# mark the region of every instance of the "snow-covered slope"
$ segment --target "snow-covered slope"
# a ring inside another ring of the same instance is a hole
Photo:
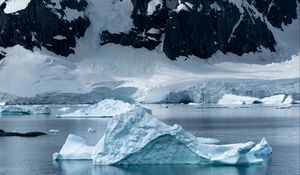
[[[139,10],[135,8],[130,0],[117,1],[95,0],[87,0],[86,8],[82,5],[85,17],[89,19],[90,25],[86,30],[83,37],[74,37],[75,44],[71,43],[74,53],[66,57],[58,56],[51,51],[52,46],[46,46],[45,41],[42,45],[41,50],[33,46],[33,52],[23,48],[23,42],[13,47],[4,48],[0,47],[0,87],[1,101],[7,101],[11,103],[95,103],[106,98],[122,99],[128,101],[151,102],[179,102],[188,96],[188,101],[201,102],[217,102],[226,93],[248,96],[248,89],[239,83],[252,82],[252,88],[253,97],[262,98],[278,94],[290,94],[294,99],[299,93],[299,45],[298,38],[299,24],[298,20],[292,20],[292,24],[282,25],[282,30],[267,24],[277,41],[276,48],[277,52],[271,52],[265,48],[259,53],[250,53],[240,56],[230,53],[223,53],[219,50],[207,60],[202,60],[194,56],[179,56],[176,61],[169,60],[163,51],[163,43],[159,44],[155,49],[150,51],[145,48],[139,48],[127,47],[115,44],[100,45],[101,39],[98,35],[105,31],[113,33],[128,33],[135,26],[134,21],[130,16],[132,12],[136,10],[137,15]],[[51,33],[51,40],[64,43],[62,39],[68,35]],[[56,6],[46,8],[54,9],[55,19],[61,12],[59,6],[64,4],[55,2]],[[77,14],[67,11],[66,16],[57,19],[71,17]],[[261,95],[263,89],[270,89],[265,96]],[[68,20],[61,20],[69,26]],[[151,33],[158,30],[146,30]],[[17,12],[22,12],[30,7],[30,3],[26,9]],[[236,1],[229,2],[239,5]],[[69,45],[65,51],[70,49]],[[16,14],[9,14],[15,17]],[[1,60],[1,55],[5,56]],[[150,8],[148,13],[152,12]],[[208,87],[213,85],[213,88]]]

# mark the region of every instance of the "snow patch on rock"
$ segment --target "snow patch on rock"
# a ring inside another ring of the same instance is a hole
[[[15,13],[26,8],[31,1],[32,0],[9,0],[5,2],[6,4],[6,6],[4,10],[4,13],[8,14]],[[0,6],[2,3],[4,2],[0,3]]]

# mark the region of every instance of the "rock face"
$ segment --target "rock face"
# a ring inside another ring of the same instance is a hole
[[[51,0],[31,0],[25,9],[22,9],[13,13],[5,13],[5,11],[8,1],[3,2],[0,7],[0,24],[1,22],[0,31],[1,31],[0,38],[0,47],[11,47],[15,45],[20,45],[27,49],[31,50],[35,47],[39,48],[44,47],[58,55],[66,56],[74,52],[73,48],[76,46],[76,39],[84,35],[85,31],[90,24],[88,18],[84,16],[84,11],[87,6],[87,2],[83,0],[76,1],[72,0],[59,1]]]
[[[185,56],[194,55],[201,58],[207,58],[211,56],[216,52],[220,50],[224,53],[231,52],[241,56],[245,53],[254,52],[258,52],[265,48],[269,49],[270,51],[275,52],[276,42],[272,33],[267,24],[267,20],[275,27],[279,28],[283,25],[291,24],[293,19],[297,19],[297,0],[292,0],[288,2],[281,0],[269,0],[265,1],[261,0],[248,0],[234,1],[230,0],[226,1],[220,0],[182,0],[177,2],[176,0],[144,0],[142,1],[132,0],[134,8],[131,16],[135,27],[130,32],[114,34],[108,31],[104,31],[101,36],[102,42],[101,44],[112,43],[120,44],[126,46],[132,46],[136,48],[144,47],[151,50],[163,42],[163,51],[170,59],[174,59],[180,56]],[[155,35],[150,34],[151,29],[155,29]]]
[[[129,30],[118,33],[115,33],[106,29],[100,33],[101,45],[112,43],[139,48],[143,47],[152,50],[161,45],[163,52],[171,59],[175,59],[180,56],[188,56],[192,55],[202,58],[208,58],[218,51],[225,53],[229,52],[234,53],[240,56],[245,53],[258,52],[268,48],[271,52],[276,52],[276,42],[270,28],[271,25],[276,28],[283,30],[283,26],[291,24],[293,20],[297,19],[297,7],[300,1],[296,0],[241,0],[237,1],[233,0],[122,0],[132,4],[133,8],[130,16],[134,26]],[[82,0],[66,0],[62,1],[58,0],[18,0],[14,1],[4,0],[0,4],[0,47],[11,47],[16,45],[20,45],[31,50],[35,47],[39,48],[43,47],[58,55],[67,56],[75,52],[76,43],[76,39],[82,37],[90,23],[88,17],[85,16],[85,11],[90,1]],[[14,5],[10,5],[15,2],[22,3],[24,7],[18,10],[14,11]],[[0,60],[6,54],[0,52]],[[116,0],[111,3],[112,7],[116,2],[121,0]],[[100,23],[105,23],[105,19],[101,19]]]
[[[135,48],[139,48],[144,47],[150,50],[152,50],[161,43],[161,37],[165,27],[168,17],[168,11],[167,6],[165,1],[141,0],[132,0],[133,5],[133,9],[131,17],[133,19],[133,23],[135,27],[128,33],[124,33],[114,34],[107,31],[102,32],[101,37],[101,44],[111,43],[120,44],[124,46],[131,46]]]
[[[281,0],[247,0],[247,1],[255,6],[257,10],[263,14],[273,26],[278,28],[282,28],[282,25],[286,25],[291,24],[293,20],[297,19],[297,2],[296,0],[291,0],[287,1]]]

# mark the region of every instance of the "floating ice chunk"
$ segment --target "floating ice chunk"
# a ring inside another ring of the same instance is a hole
[[[96,130],[92,128],[88,128],[88,132],[96,132]]]
[[[267,97],[260,100],[264,103],[262,104],[271,105],[286,104],[291,104],[292,102],[293,101],[291,96],[287,96],[283,94],[279,95],[278,95]]]
[[[47,132],[53,133],[57,133],[61,131],[56,129],[52,129]]]
[[[65,143],[59,153],[54,153],[53,155],[53,159],[56,160],[64,159],[83,160],[87,160],[91,159],[91,155],[93,148],[92,146],[89,146],[86,144],[84,139],[78,136],[71,134],[70,134],[67,139]]]
[[[115,164],[229,164],[233,165],[238,164],[249,164],[262,162],[263,160],[255,157],[254,153],[249,151],[256,145],[252,142],[243,143],[239,144],[223,145],[204,144],[200,142],[206,139],[198,139],[188,132],[184,131],[182,127],[178,125],[170,126],[162,122],[155,118],[149,113],[141,107],[137,107],[127,113],[123,114],[114,117],[109,121],[107,129],[104,135],[95,147],[93,153],[93,162],[96,164],[102,164],[106,165]]]
[[[7,102],[0,102],[0,106],[4,106],[6,103]]]
[[[61,115],[61,117],[112,117],[120,114],[125,113],[133,108],[135,106],[128,103],[123,102],[118,100],[107,99],[102,101],[101,101],[94,105],[88,106],[87,108],[83,108],[76,111],[72,113],[66,114]]]
[[[272,149],[268,142],[267,142],[265,138],[264,137],[261,141],[261,142],[256,145],[255,146],[255,147],[250,150],[250,152],[254,152],[255,155],[268,155],[272,153]]]
[[[260,102],[260,99],[259,98],[244,96],[240,96],[229,94],[225,94],[218,102],[219,105],[245,105],[252,104],[256,102]]]

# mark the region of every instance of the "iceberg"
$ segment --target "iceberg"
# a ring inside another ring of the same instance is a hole
[[[292,104],[293,100],[291,96],[289,94],[288,96],[283,94],[279,95],[276,95],[268,97],[266,97],[262,99],[261,100],[263,104],[269,105],[273,105],[288,104]]]
[[[246,105],[253,104],[258,102],[259,104],[260,100],[259,98],[244,96],[240,96],[229,94],[225,94],[218,102],[219,105]]]
[[[59,153],[54,153],[53,155],[53,159],[56,160],[68,159],[69,160],[86,160],[91,159],[91,155],[93,148],[94,147],[86,145],[85,140],[81,137],[71,134],[70,134],[67,139],[65,143],[61,149]]]
[[[196,137],[190,133],[184,130],[181,126],[177,125],[170,126],[153,117],[150,111],[139,106],[137,106],[128,112],[113,117],[109,122],[105,133],[98,143],[93,147],[87,146],[82,138],[70,135],[65,144],[59,153],[55,153],[53,159],[92,159],[94,164],[99,165],[146,164],[225,164],[229,165],[254,164],[263,162],[263,159],[256,157],[256,154],[262,152],[266,153],[271,152],[269,147],[265,139],[260,143],[256,145],[252,142],[240,143],[236,144],[218,145],[213,144],[219,141],[215,139]]]
[[[267,142],[265,138],[262,138],[261,142],[256,145],[255,147],[250,150],[250,152],[254,152],[255,155],[268,155],[272,153],[272,149],[268,142]]]
[[[106,99],[107,100],[103,100],[94,105],[89,106],[85,108],[83,108],[71,113],[60,115],[60,117],[112,117],[120,114],[125,113],[133,108],[135,106],[128,103],[123,102],[118,100]]]

